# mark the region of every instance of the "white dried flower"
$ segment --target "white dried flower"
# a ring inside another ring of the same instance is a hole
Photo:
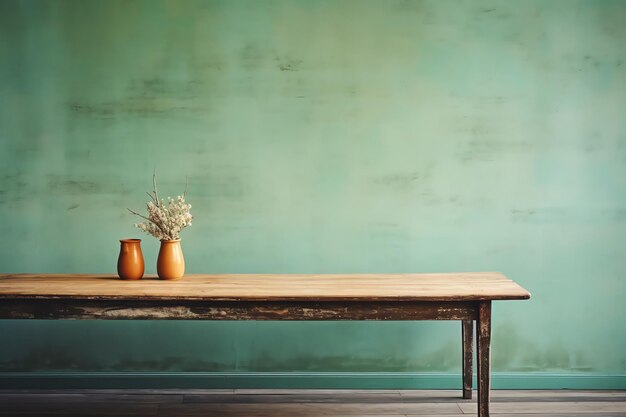
[[[152,199],[147,204],[147,209],[148,215],[144,216],[129,209],[130,212],[145,219],[145,222],[134,224],[135,227],[161,240],[176,240],[180,238],[180,231],[184,228],[192,225],[193,216],[190,214],[191,205],[186,203],[185,199],[187,188],[186,182],[184,195],[180,195],[175,199],[169,197],[165,200],[159,199],[156,187],[156,178],[153,174],[153,193],[148,193]]]

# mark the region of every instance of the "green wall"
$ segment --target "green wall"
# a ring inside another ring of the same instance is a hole
[[[3,0],[0,4],[0,264],[1,272],[71,272],[114,273],[120,237],[140,236],[126,207],[142,210],[155,166],[164,196],[182,192],[186,174],[195,221],[182,235],[188,273],[271,272],[275,273],[502,271],[533,292],[532,301],[494,304],[493,366],[495,372],[541,372],[566,376],[626,374],[626,262],[626,1],[32,1]],[[1,321],[0,371],[149,371],[264,372],[275,371],[460,372],[459,323],[85,322]],[[154,273],[157,242],[147,235],[142,242],[148,273]]]

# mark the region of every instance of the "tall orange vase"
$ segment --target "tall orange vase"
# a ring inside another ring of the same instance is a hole
[[[140,245],[141,239],[122,239],[120,242],[120,252],[118,258],[117,270],[120,278],[126,280],[137,280],[142,278],[144,273],[144,260]]]
[[[176,240],[161,240],[161,244],[157,262],[157,271],[159,278],[166,280],[180,279],[184,275],[185,265],[180,239]]]

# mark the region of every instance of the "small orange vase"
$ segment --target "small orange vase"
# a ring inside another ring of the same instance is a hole
[[[142,278],[144,273],[144,260],[140,245],[141,239],[124,239],[120,240],[121,244],[117,267],[118,274],[121,279],[128,280],[137,280]]]
[[[180,239],[176,240],[161,240],[161,244],[157,262],[157,272],[160,279],[167,280],[172,280],[181,278],[184,274],[185,268],[185,264]]]

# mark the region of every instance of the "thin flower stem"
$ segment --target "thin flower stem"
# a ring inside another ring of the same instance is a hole
[[[157,206],[160,206],[160,201],[158,197],[157,191],[156,174],[156,169],[154,169],[153,174],[153,191]]]
[[[149,218],[142,215],[134,211],[129,208],[127,208],[128,211],[154,224],[163,232],[165,236],[170,236],[162,226],[158,223]]]

